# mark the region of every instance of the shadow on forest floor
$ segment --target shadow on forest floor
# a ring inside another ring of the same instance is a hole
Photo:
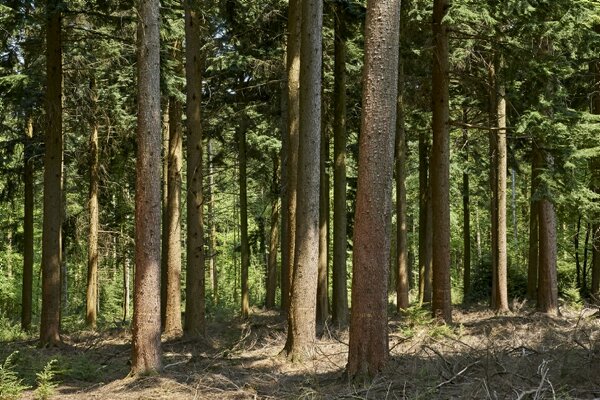
[[[33,341],[4,343],[0,348],[0,360],[17,349],[17,372],[32,386],[36,375],[50,359],[57,358],[57,378],[60,382],[56,398],[65,399],[318,399],[549,399],[590,399],[600,397],[600,320],[594,310],[564,311],[562,317],[552,317],[523,310],[512,314],[497,316],[486,309],[454,310],[454,326],[439,326],[427,319],[410,316],[390,320],[390,361],[384,373],[368,386],[353,386],[341,381],[347,358],[348,332],[332,332],[325,328],[314,358],[303,363],[290,364],[278,356],[285,342],[285,323],[276,313],[256,311],[247,322],[210,323],[208,340],[201,342],[191,342],[184,339],[163,342],[165,372],[161,375],[136,379],[125,378],[129,371],[130,335],[127,331],[94,334],[89,332],[65,337],[65,347],[58,349],[38,349]],[[24,398],[33,397],[30,391]]]

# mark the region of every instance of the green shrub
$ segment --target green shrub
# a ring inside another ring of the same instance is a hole
[[[15,363],[15,359],[18,354],[17,350],[7,357],[3,364],[0,365],[0,400],[9,400],[18,399],[25,390],[29,389],[29,387],[23,384],[17,373],[14,369]]]
[[[36,400],[47,400],[55,394],[57,386],[57,383],[53,382],[55,376],[55,372],[53,369],[54,364],[58,361],[54,359],[49,361],[41,372],[36,373],[38,386],[34,393]]]

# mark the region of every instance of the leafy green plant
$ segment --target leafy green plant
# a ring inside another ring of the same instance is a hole
[[[52,367],[58,362],[55,358],[47,363],[42,371],[36,373],[38,386],[34,393],[35,399],[40,400],[46,400],[54,395],[57,387],[57,383],[53,381],[55,376],[55,372]]]
[[[7,400],[18,399],[25,390],[29,389],[29,387],[23,384],[17,373],[14,369],[15,365],[15,359],[18,354],[17,350],[16,352],[11,353],[0,366],[0,400]]]

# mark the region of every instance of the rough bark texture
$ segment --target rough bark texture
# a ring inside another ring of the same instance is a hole
[[[155,373],[162,370],[160,334],[161,330],[160,311],[160,253],[161,199],[160,181],[161,163],[160,78],[159,39],[159,0],[141,0],[139,4],[139,17],[137,34],[138,104],[136,177],[135,212],[135,274],[133,332],[132,375]]]
[[[534,147],[532,151],[531,174],[531,184],[529,226],[528,270],[527,281],[527,298],[532,301],[537,299],[538,275],[538,245],[539,241],[538,206],[539,202],[537,198],[539,187],[539,176],[540,172],[539,157],[536,153],[538,150]]]
[[[333,234],[332,303],[332,322],[338,326],[346,326],[348,319],[347,266],[347,221],[346,198],[346,108],[346,31],[343,12],[343,7],[341,3],[337,3],[335,7],[334,24],[334,92],[333,96],[334,108],[333,132],[334,138],[334,167]]]
[[[59,0],[49,0],[47,6],[46,55],[47,88],[45,101],[47,124],[45,136],[44,174],[43,222],[42,245],[42,305],[40,327],[40,343],[44,346],[54,346],[60,343],[61,271],[62,251],[61,236],[63,201],[63,169],[62,165],[63,151],[62,116],[62,87],[61,14],[59,7]]]
[[[297,199],[296,238],[291,299],[288,320],[288,332],[286,345],[284,350],[292,361],[298,360],[313,355],[316,325],[316,296],[318,272],[319,240],[319,205],[321,118],[321,77],[322,55],[322,23],[323,17],[322,2],[318,0],[304,0],[302,4],[301,50],[300,93],[300,118]]]
[[[96,329],[97,320],[98,298],[98,238],[99,220],[98,197],[99,175],[98,136],[98,124],[94,114],[90,120],[91,130],[89,141],[89,191],[88,204],[89,220],[88,243],[88,263],[86,297],[86,323],[89,328]],[[92,111],[95,115],[95,108],[97,100],[95,90],[95,80],[92,80],[90,84]]]
[[[395,147],[396,158],[395,165],[396,191],[397,245],[395,265],[396,269],[396,279],[397,311],[406,310],[409,306],[409,286],[408,263],[408,249],[407,214],[407,194],[405,181],[407,176],[406,170],[407,154],[406,136],[404,122],[404,113],[403,88],[404,78],[402,61],[400,61],[398,71],[398,84],[397,113]]]
[[[556,219],[554,207],[548,198],[542,198],[539,202],[538,206],[539,220],[539,271],[537,301],[537,306],[540,311],[545,313],[554,314],[558,313],[557,267],[556,262],[557,253],[556,242]]]
[[[319,201],[319,257],[318,274],[317,297],[317,310],[316,319],[318,324],[322,324],[327,321],[329,314],[328,277],[329,267],[329,178],[327,172],[326,160],[328,159],[328,150],[329,144],[325,126],[322,130],[320,157],[320,178]]]
[[[272,156],[273,166],[273,173],[271,183],[271,210],[269,236],[269,247],[267,264],[266,289],[266,299],[265,304],[266,308],[271,309],[275,308],[275,301],[277,286],[277,258],[279,239],[279,217],[280,213],[279,196],[279,159],[276,153]]]
[[[127,322],[130,317],[130,259],[127,253],[125,248],[122,248],[123,255],[122,259],[123,275],[123,322]]]
[[[216,257],[217,237],[217,231],[214,207],[215,205],[214,185],[215,185],[213,165],[212,158],[213,154],[212,145],[212,141],[208,139],[207,147],[208,167],[208,186],[207,190],[209,199],[208,200],[208,214],[210,227],[209,230],[208,257],[209,263],[210,279],[213,301],[215,305],[219,303],[218,286],[219,276]]]
[[[498,162],[497,153],[497,137],[496,130],[490,128],[489,133],[489,156],[490,160],[489,169],[490,216],[491,228],[490,236],[491,238],[490,247],[491,257],[492,289],[490,299],[490,305],[492,309],[496,309],[498,301],[497,293],[498,273],[498,213],[497,190],[497,166]],[[496,126],[498,120],[497,116],[498,106],[496,88],[496,69],[494,61],[489,63],[488,74],[489,98],[489,127],[492,128]]]
[[[448,123],[449,117],[449,96],[448,59],[449,55],[447,24],[442,22],[449,6],[448,0],[434,0],[433,15],[433,30],[434,46],[432,88],[432,123],[433,137],[432,158],[430,167],[432,194],[432,219],[434,224],[433,231],[432,263],[433,271],[433,283],[432,310],[435,317],[442,318],[449,324],[452,320],[450,276],[450,220],[449,187],[449,172],[450,156]]]
[[[506,189],[507,181],[507,149],[506,126],[506,106],[505,91],[503,86],[498,86],[497,93],[497,116],[498,126],[496,142],[496,189],[495,187],[497,205],[496,216],[497,220],[496,224],[497,232],[496,236],[497,240],[497,256],[496,265],[497,271],[495,275],[497,279],[495,287],[496,291],[495,296],[496,300],[494,309],[501,312],[505,312],[509,310],[508,302],[507,279],[507,197]]]
[[[241,314],[242,318],[248,318],[250,312],[248,286],[248,275],[250,260],[250,250],[248,238],[248,214],[247,191],[247,168],[246,145],[246,127],[244,121],[239,128],[238,133],[239,181],[239,185],[240,195],[239,199],[240,209],[240,232],[241,254]]]
[[[466,168],[463,174],[462,196],[463,198],[463,271],[463,303],[466,303],[470,301],[471,282],[471,239],[470,216],[470,203],[469,174]],[[466,165],[469,159],[469,146],[468,131],[465,127],[463,130],[463,141],[464,159]],[[466,110],[463,113],[463,122],[468,123]]]
[[[166,252],[167,273],[166,278],[166,298],[164,328],[164,332],[167,337],[176,337],[182,335],[181,306],[181,207],[182,165],[183,161],[182,154],[182,104],[177,98],[171,97],[169,103],[169,136],[168,159],[167,197],[166,218],[167,236],[162,238],[167,241]]]
[[[33,135],[34,131],[33,123],[33,119],[30,115],[27,121],[27,128],[25,134],[24,169],[24,217],[23,236],[24,234],[22,297],[21,327],[25,332],[31,328],[32,312],[33,265],[34,259],[34,227],[33,223],[34,207],[34,184],[32,148]]]
[[[358,179],[355,219],[350,334],[348,360],[346,373],[350,381],[370,379],[381,371],[386,363],[388,355],[387,296],[387,285],[390,251],[393,166],[394,156],[394,140],[396,125],[400,1],[368,0],[365,32],[365,61],[363,73],[363,90]]]
[[[419,134],[419,246],[418,250],[419,258],[419,304],[427,303],[431,303],[431,271],[432,249],[432,230],[431,207],[431,187],[429,181],[429,151],[428,138],[426,132],[421,130]]]
[[[299,138],[300,70],[300,58],[302,1],[298,0],[290,0],[288,12],[288,34],[286,55],[287,83],[287,138],[286,142],[287,152],[284,156],[286,169],[285,173],[284,190],[285,199],[282,203],[283,212],[286,216],[285,229],[282,234],[281,303],[282,314],[286,314],[289,312],[296,240],[296,217],[298,166]]]
[[[168,246],[169,242],[168,235],[169,237],[167,215],[168,217],[167,206],[168,198],[169,152],[170,124],[169,116],[170,104],[170,98],[166,97],[163,101],[162,108],[163,108],[162,125],[163,129],[162,134],[162,153],[162,203],[161,207],[162,211],[161,252],[161,320],[162,328],[164,329],[166,316],[167,298],[168,262]]]
[[[197,8],[197,3],[191,0],[187,0],[183,3],[185,8],[186,62],[186,106],[187,128],[187,145],[186,149],[187,161],[187,232],[186,301],[186,307],[184,329],[186,336],[197,337],[204,335],[205,331],[205,275],[204,271],[205,257],[204,249],[203,202],[203,140],[201,120],[202,82],[202,58],[200,42],[201,34],[201,14]]]

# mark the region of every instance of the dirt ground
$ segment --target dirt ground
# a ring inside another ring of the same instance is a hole
[[[20,373],[33,375],[48,360],[57,358],[57,399],[388,399],[600,399],[600,312],[597,308],[563,309],[561,317],[551,317],[536,313],[522,304],[513,304],[513,313],[499,316],[483,309],[454,310],[454,326],[439,326],[430,321],[425,312],[415,311],[401,318],[395,317],[390,320],[390,360],[384,373],[367,386],[354,386],[343,381],[343,372],[347,357],[348,332],[334,332],[324,327],[314,358],[303,363],[289,364],[278,355],[285,342],[285,323],[277,314],[256,310],[247,322],[210,323],[208,339],[202,343],[179,340],[163,342],[164,375],[136,379],[128,378],[130,349],[129,333],[122,329],[100,334],[86,333],[64,337],[65,347],[58,349],[37,349],[34,342],[15,342],[0,344],[0,359],[18,349],[17,366]],[[33,392],[29,391],[24,398],[33,398]]]

